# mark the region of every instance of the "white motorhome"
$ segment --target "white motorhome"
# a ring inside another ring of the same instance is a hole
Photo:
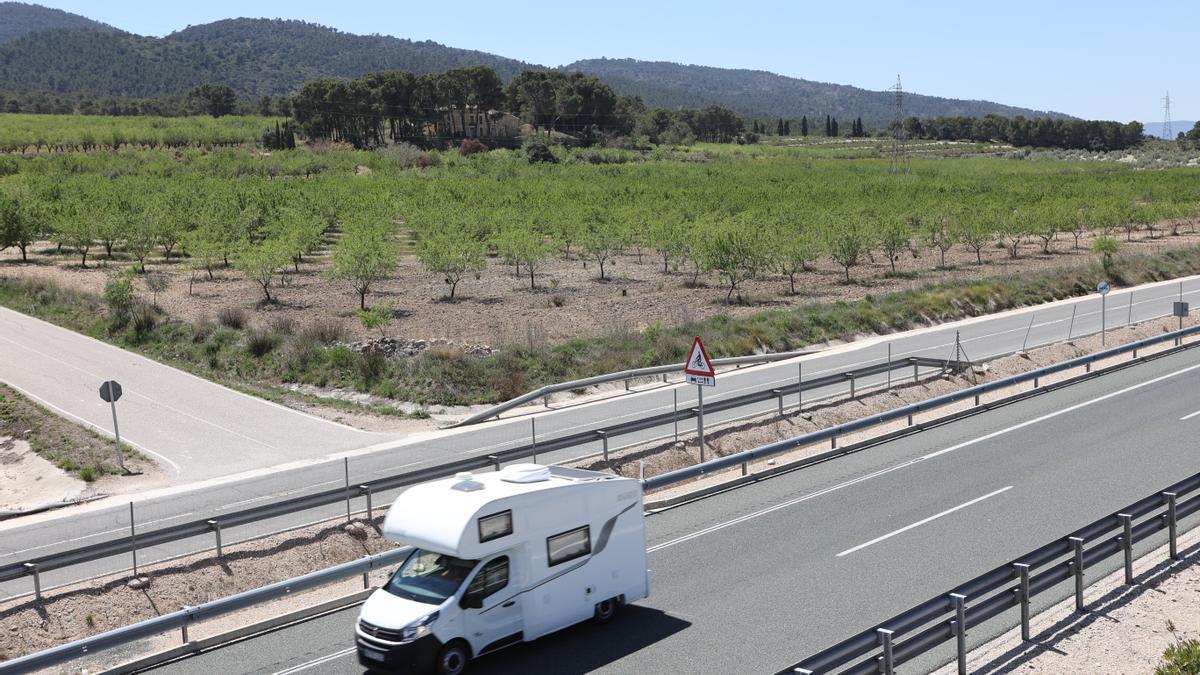
[[[471,658],[525,641],[529,641],[590,618],[606,622],[621,605],[647,597],[649,588],[641,487],[638,481],[600,472],[518,463],[495,473],[465,474],[412,487],[396,498],[383,523],[384,537],[415,548],[387,582],[364,602],[356,628],[359,663],[371,671],[462,673]]]

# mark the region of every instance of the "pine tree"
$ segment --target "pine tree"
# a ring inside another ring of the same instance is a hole
[[[808,136],[808,121],[806,116],[802,116],[801,123],[801,136],[806,137]]]

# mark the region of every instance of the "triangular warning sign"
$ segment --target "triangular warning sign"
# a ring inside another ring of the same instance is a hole
[[[691,348],[684,370],[685,374],[709,377],[716,377],[712,364],[702,343],[699,337],[696,337]]]

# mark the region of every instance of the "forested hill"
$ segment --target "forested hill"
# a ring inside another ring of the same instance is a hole
[[[235,18],[187,28],[162,38],[140,37],[72,14],[21,3],[0,3],[0,94],[52,94],[70,99],[117,97],[141,99],[183,95],[202,83],[227,84],[244,100],[293,94],[307,81],[323,77],[354,78],[370,72],[402,70],[422,75],[472,65],[488,65],[507,83],[519,70],[544,67],[478,51],[378,35],[360,36],[301,21]],[[802,114],[816,119],[828,114],[845,119],[860,117],[870,126],[881,126],[893,117],[891,93],[790,78],[762,71],[738,70],[623,59],[601,59],[575,62],[561,70],[586,72],[607,81],[618,94],[639,94],[649,108],[699,108],[716,103],[746,116],[797,118]],[[981,101],[966,101],[913,95],[907,98],[905,114],[926,117],[982,116],[987,114],[1039,116],[1040,112]],[[405,26],[380,27],[401,32]]]
[[[350,78],[374,71],[404,70],[420,74],[477,64],[489,65],[506,80],[530,65],[482,52],[452,48],[432,42],[418,42],[383,36],[359,36],[304,22],[260,19],[234,19],[188,28],[160,39],[91,30],[55,30],[25,35],[0,46],[0,90],[15,92],[45,91],[68,96],[143,98],[184,94],[203,82],[227,83],[243,98],[291,94],[308,80],[326,76]]]
[[[861,116],[867,126],[882,126],[894,117],[894,94],[888,91],[870,91],[850,86],[824,83],[787,77],[764,71],[732,69],[626,59],[596,59],[580,61],[564,66],[564,70],[578,70],[600,77],[621,94],[641,95],[650,107],[679,108],[698,108],[713,104],[732,108],[745,115],[764,117],[798,117],[806,114],[811,120],[828,114],[843,118]],[[904,116],[932,117],[939,116],[981,117],[987,115],[1067,118],[1062,114],[1031,110],[985,101],[952,99],[909,94],[904,97]],[[892,84],[885,79],[879,83],[881,90]]]
[[[0,43],[4,43],[29,33],[58,29],[91,29],[110,32],[117,32],[115,28],[79,15],[37,5],[14,2],[0,2]]]

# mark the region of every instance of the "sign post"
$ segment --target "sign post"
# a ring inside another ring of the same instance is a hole
[[[116,451],[118,464],[123,471],[128,471],[124,464],[120,440],[119,430],[115,405],[116,401],[121,397],[123,392],[121,386],[115,381],[111,380],[103,383],[100,388],[100,396],[103,401],[110,403],[114,427],[114,433],[116,441]]]
[[[1110,290],[1110,285],[1105,281],[1101,281],[1097,287],[1097,292],[1101,295],[1102,303],[1101,320],[1102,328],[1101,332],[1102,338],[1102,346],[1105,346],[1106,330],[1106,297]]]
[[[700,338],[697,336],[694,341],[684,368],[686,382],[697,385],[698,406],[697,417],[697,431],[699,440],[700,456],[701,463],[705,458],[704,426],[703,417],[703,389],[707,386],[715,386],[716,382],[714,369]]]
[[[1173,303],[1173,315],[1178,317],[1178,326],[1179,330],[1183,330],[1184,319],[1189,315],[1189,303],[1184,301],[1177,301]],[[1176,347],[1181,344],[1182,338],[1176,338],[1174,342]]]

